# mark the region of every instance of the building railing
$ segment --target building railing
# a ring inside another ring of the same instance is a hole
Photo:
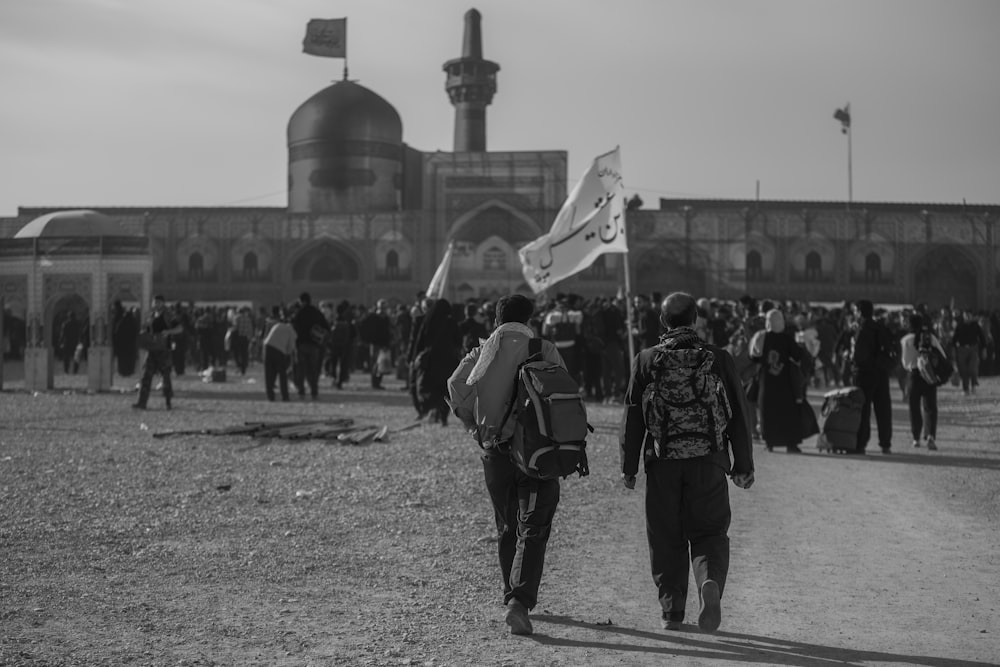
[[[144,237],[122,236],[107,236],[105,237],[70,237],[14,238],[0,239],[0,258],[9,258],[29,256],[65,256],[98,255],[104,256],[143,255],[150,254],[149,238]]]

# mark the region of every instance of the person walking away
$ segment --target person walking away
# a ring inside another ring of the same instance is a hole
[[[537,604],[547,545],[560,495],[559,479],[541,480],[530,478],[517,467],[510,455],[510,442],[515,428],[510,402],[518,370],[528,357],[530,341],[536,334],[527,324],[535,307],[527,297],[515,294],[501,297],[496,304],[496,325],[486,341],[466,355],[447,381],[449,400],[453,413],[480,445],[485,483],[493,509],[498,536],[498,554],[506,613],[505,620],[513,635],[530,635],[533,631],[529,613]],[[552,342],[542,339],[540,355],[546,360],[565,367],[563,358]]]
[[[686,614],[689,574],[692,567],[700,599],[698,625],[703,631],[714,632],[721,624],[721,602],[729,570],[730,550],[728,531],[731,519],[727,474],[739,488],[749,489],[755,480],[748,406],[732,357],[724,349],[702,342],[693,327],[697,316],[695,299],[689,294],[677,292],[668,295],[661,305],[661,321],[666,330],[657,346],[640,351],[633,362],[622,422],[620,442],[622,480],[626,489],[634,489],[640,460],[645,461],[646,485],[645,509],[652,578],[657,589],[663,629],[679,630]],[[702,386],[699,398],[709,404],[705,412],[690,409],[688,401],[673,402],[676,385],[668,381],[687,360],[692,360],[691,386]],[[683,431],[675,427],[681,423],[688,425]]]
[[[459,363],[461,344],[457,323],[452,316],[450,303],[444,299],[437,299],[423,320],[415,344],[414,369],[413,382],[418,402],[418,412],[429,417],[431,423],[439,423],[443,426],[447,425],[447,418],[450,410],[446,399],[448,395],[448,379]]]
[[[800,422],[798,418],[798,404],[803,400],[805,388],[794,386],[791,364],[800,362],[805,354],[804,348],[797,344],[793,334],[785,330],[784,316],[780,310],[772,309],[765,314],[765,329],[757,332],[750,341],[749,358],[759,365],[757,405],[760,433],[768,451],[773,451],[773,447],[786,447],[788,453],[802,453],[799,445],[802,441]]]
[[[143,367],[143,374],[140,381],[140,390],[137,402],[131,406],[136,409],[146,410],[151,389],[153,377],[158,373],[161,377],[166,409],[171,410],[173,395],[171,377],[172,362],[169,336],[182,332],[182,325],[175,321],[167,310],[163,295],[156,295],[153,299],[149,321],[146,327],[146,333],[150,334],[154,342],[149,347]]]
[[[368,346],[369,367],[371,384],[371,388],[378,390],[384,389],[382,383],[384,375],[392,371],[390,346],[392,334],[387,300],[379,298],[374,309],[366,314],[358,327],[360,337],[362,342]]]
[[[333,386],[337,389],[342,389],[344,384],[349,381],[353,361],[351,352],[358,336],[358,332],[353,319],[353,313],[350,302],[344,300],[337,305],[335,317],[332,327],[329,346],[330,355],[329,368]]]
[[[563,294],[558,294],[556,308],[549,312],[544,318],[542,328],[542,336],[552,341],[563,357],[564,364],[571,376],[581,385],[580,360],[581,352],[577,344],[578,337],[580,336],[583,317],[582,312],[570,309],[568,298]]]
[[[936,451],[936,435],[938,414],[937,401],[937,386],[926,381],[918,370],[918,352],[925,347],[936,347],[943,357],[948,357],[946,352],[930,327],[926,326],[923,317],[918,314],[912,314],[909,321],[909,332],[901,338],[901,364],[908,373],[908,386],[907,397],[913,447],[918,448],[921,444],[921,439],[926,433],[926,445],[929,450]]]
[[[861,424],[859,428],[857,453],[864,454],[871,436],[871,417],[874,410],[878,433],[879,445],[884,454],[891,454],[892,424],[892,409],[890,391],[890,372],[897,360],[890,356],[893,342],[887,328],[879,321],[874,318],[874,307],[870,300],[860,300],[853,305],[860,322],[853,341],[851,354],[854,385],[863,390],[865,398],[861,413]]]
[[[421,291],[418,295],[418,301],[411,310],[412,320],[411,334],[407,347],[407,371],[408,377],[407,381],[408,391],[418,419],[423,419],[427,413],[422,410],[422,403],[417,391],[416,374],[418,370],[416,366],[417,348],[417,341],[422,331],[423,323],[434,306],[435,299],[423,297]]]
[[[319,377],[322,367],[322,347],[329,332],[329,326],[321,311],[312,304],[311,295],[307,292],[302,292],[299,298],[299,308],[290,322],[296,333],[296,342],[294,383],[300,398],[304,398],[307,384],[312,399],[317,400]]]
[[[264,372],[265,390],[268,401],[275,401],[275,392],[274,385],[277,378],[282,401],[289,401],[288,369],[293,362],[296,349],[296,334],[294,328],[287,322],[287,316],[280,307],[274,307],[273,316],[276,320],[264,338]]]
[[[250,308],[244,305],[238,311],[234,319],[231,332],[230,345],[234,362],[241,375],[245,375],[249,364],[249,354],[250,342],[254,333],[254,328]]]
[[[986,349],[986,340],[977,320],[971,310],[962,310],[960,316],[961,320],[955,327],[952,336],[952,344],[954,348],[954,355],[964,395],[968,396],[976,393],[976,388],[978,384],[980,359]]]

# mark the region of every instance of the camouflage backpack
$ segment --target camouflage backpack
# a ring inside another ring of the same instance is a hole
[[[712,370],[715,353],[704,346],[675,349],[658,344],[652,366],[652,381],[645,387],[642,398],[642,407],[646,427],[655,439],[655,455],[660,458],[689,458],[725,449],[726,428],[732,415],[732,410],[722,378]]]

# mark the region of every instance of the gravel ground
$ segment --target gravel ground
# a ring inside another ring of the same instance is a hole
[[[617,474],[617,407],[592,407],[591,477],[564,481],[532,638],[510,637],[503,623],[494,526],[474,443],[456,426],[421,426],[381,442],[355,447],[321,440],[256,439],[245,435],[178,435],[154,439],[153,432],[339,416],[397,428],[410,422],[413,412],[397,383],[382,393],[366,389],[359,373],[342,393],[325,386],[318,402],[267,403],[257,370],[220,385],[180,377],[172,412],[155,393],[148,411],[131,411],[133,381],[120,380],[112,393],[88,394],[80,377],[57,376],[58,390],[32,394],[9,371],[0,401],[0,665],[656,665],[673,656],[680,664],[881,665],[988,665],[1000,659],[1000,382],[988,378],[974,399],[950,387],[941,389],[940,452],[910,449],[905,409],[896,391],[896,454],[849,457],[816,453],[810,442],[801,457],[755,448],[759,481],[749,492],[733,488],[732,566],[721,631],[705,636],[692,625],[671,634],[660,629],[645,545],[642,490],[623,490]]]

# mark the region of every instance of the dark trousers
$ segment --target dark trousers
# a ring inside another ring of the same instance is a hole
[[[959,373],[963,390],[965,393],[969,393],[974,387],[978,386],[980,353],[977,345],[962,345],[957,347],[955,356],[957,369]]]
[[[275,400],[274,384],[277,379],[281,396],[283,401],[289,401],[288,367],[290,362],[289,356],[277,349],[269,345],[264,345],[264,365],[266,397],[271,401]]]
[[[297,343],[296,347],[297,357],[297,362],[295,366],[294,380],[296,388],[300,396],[304,396],[307,383],[312,398],[318,398],[318,385],[322,362],[322,349],[317,345],[310,343]]]
[[[584,384],[586,396],[600,401],[604,399],[603,384],[603,355],[601,351],[592,351],[588,349],[584,355]]]
[[[508,453],[492,449],[484,451],[482,456],[486,486],[493,506],[498,534],[498,556],[503,579],[504,604],[515,598],[530,610],[536,606],[539,587],[543,569],[545,553],[560,493],[559,480],[534,480],[526,476],[515,466]]]
[[[378,360],[380,352],[384,349],[388,349],[384,346],[373,344],[369,344],[370,374],[371,384],[372,388],[381,388],[383,375],[379,366]]]
[[[169,406],[173,395],[171,377],[172,360],[169,351],[148,352],[143,368],[143,372],[140,383],[140,390],[137,403],[143,407],[147,405],[151,389],[153,377],[157,374],[161,375],[163,386],[163,394],[167,405]]]
[[[205,370],[212,367],[216,360],[214,346],[214,332],[211,330],[199,330],[198,335],[198,343],[200,358],[200,370]]]
[[[928,437],[936,437],[936,430],[938,414],[937,401],[937,387],[924,381],[919,372],[912,370],[909,374],[908,389],[908,399],[910,423],[913,440],[919,440],[925,430]]]
[[[334,385],[338,388],[342,388],[343,384],[349,381],[351,369],[351,345],[344,345],[342,346],[331,346],[330,351],[330,357],[328,361],[328,367],[330,376],[334,379]]]
[[[863,452],[866,448],[871,436],[871,416],[874,407],[880,448],[887,449],[891,448],[892,432],[892,406],[890,393],[889,372],[882,370],[856,370],[853,383],[864,392],[865,400],[861,410],[861,422],[857,438],[858,450]]]
[[[718,583],[720,592],[724,590],[730,559],[728,531],[731,519],[727,476],[724,470],[707,458],[676,460],[655,460],[647,467],[646,504],[647,534],[652,575],[662,610],[670,615],[670,620],[683,621],[686,605],[690,567],[694,569],[695,580],[699,590],[708,578]]]
[[[249,362],[249,338],[238,334],[233,333],[230,339],[230,346],[234,362],[242,375],[245,375]]]
[[[174,347],[171,353],[173,368],[175,375],[180,376],[184,375],[187,355],[187,344],[183,337],[179,337],[174,342]]]

